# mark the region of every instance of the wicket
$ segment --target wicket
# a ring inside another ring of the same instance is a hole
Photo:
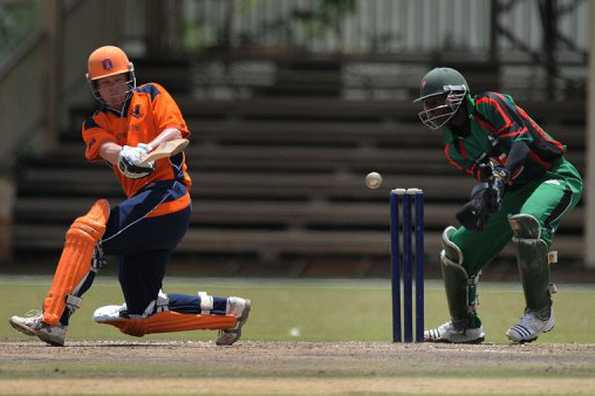
[[[413,261],[415,257],[415,306],[416,310],[415,335],[415,342],[422,342],[424,329],[424,198],[422,189],[412,188],[406,189],[398,188],[391,191],[390,197],[391,269],[392,275],[391,279],[393,327],[393,342],[413,342],[413,302],[412,298],[413,290],[412,286],[413,280]],[[403,333],[401,325],[401,274],[403,279]],[[412,238],[412,229],[415,233],[415,239]],[[412,205],[415,212],[412,217]],[[402,207],[401,216],[398,212]],[[402,216],[402,225],[399,223]]]

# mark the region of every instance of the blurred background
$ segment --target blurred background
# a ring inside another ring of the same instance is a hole
[[[177,100],[193,134],[188,158],[194,183],[192,227],[173,258],[170,273],[221,276],[356,277],[387,277],[390,272],[388,234],[390,189],[400,187],[422,187],[426,197],[426,267],[430,277],[439,275],[439,235],[446,225],[457,224],[453,214],[466,201],[473,181],[452,169],[443,156],[441,134],[425,129],[417,120],[418,107],[412,103],[423,75],[434,66],[454,66],[466,76],[472,91],[497,90],[510,94],[550,133],[569,147],[567,156],[583,174],[590,189],[588,160],[593,150],[589,97],[592,8],[589,0],[146,0],[0,0],[0,121],[3,143],[0,148],[0,270],[4,273],[51,273],[59,256],[66,228],[98,197],[107,197],[113,204],[123,199],[121,190],[107,165],[85,163],[79,126],[95,107],[84,77],[88,54],[98,46],[114,43],[128,52],[135,66],[138,83],[153,81],[163,84]],[[564,218],[553,248],[559,251],[558,275],[578,280],[595,280],[595,216],[587,189],[582,204]],[[512,250],[508,247],[485,272],[492,278],[517,277]],[[385,182],[379,190],[367,190],[363,179],[370,170],[382,173]]]

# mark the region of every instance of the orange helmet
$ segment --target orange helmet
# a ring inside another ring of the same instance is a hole
[[[133,66],[125,52],[121,49],[115,46],[104,46],[97,49],[91,53],[88,59],[88,69],[87,78],[92,81],[122,73],[133,72]]]
[[[91,92],[99,104],[120,113],[124,111],[128,99],[136,86],[136,79],[133,65],[124,51],[116,46],[104,46],[97,49],[91,53],[88,59],[88,72],[86,76]],[[113,108],[106,102],[106,98],[102,98],[98,90],[98,80],[125,73],[129,76],[122,93],[126,95],[126,98],[118,108]]]

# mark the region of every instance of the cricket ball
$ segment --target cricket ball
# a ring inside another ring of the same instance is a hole
[[[375,189],[379,188],[382,184],[382,176],[377,172],[371,172],[369,173],[368,173],[365,179],[366,183],[366,186],[370,189]]]

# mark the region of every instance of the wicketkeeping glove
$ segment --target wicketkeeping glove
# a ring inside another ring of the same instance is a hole
[[[488,187],[491,191],[486,198],[489,202],[486,202],[488,210],[492,213],[498,211],[500,208],[506,187],[510,182],[510,172],[504,167],[490,162],[486,164],[480,165],[480,173],[485,174],[480,181],[487,183]],[[476,190],[474,189],[471,194],[472,198],[476,192],[477,193],[480,189]]]
[[[123,146],[119,154],[118,161],[118,168],[123,175],[134,180],[140,178],[147,176],[153,172],[154,168],[154,161],[144,166],[139,166],[140,163],[148,152],[145,145],[139,145],[139,147]]]
[[[471,195],[471,200],[467,203],[457,212],[456,217],[459,222],[466,228],[472,231],[482,231],[489,217],[489,213],[486,204],[489,197],[484,197],[484,194],[488,194],[489,187],[487,183],[481,183],[473,188]]]
[[[469,230],[474,231],[482,231],[490,215],[496,212],[500,209],[505,186],[505,182],[494,177],[491,181],[477,184],[472,190],[471,195],[471,199],[456,215],[458,221]]]

